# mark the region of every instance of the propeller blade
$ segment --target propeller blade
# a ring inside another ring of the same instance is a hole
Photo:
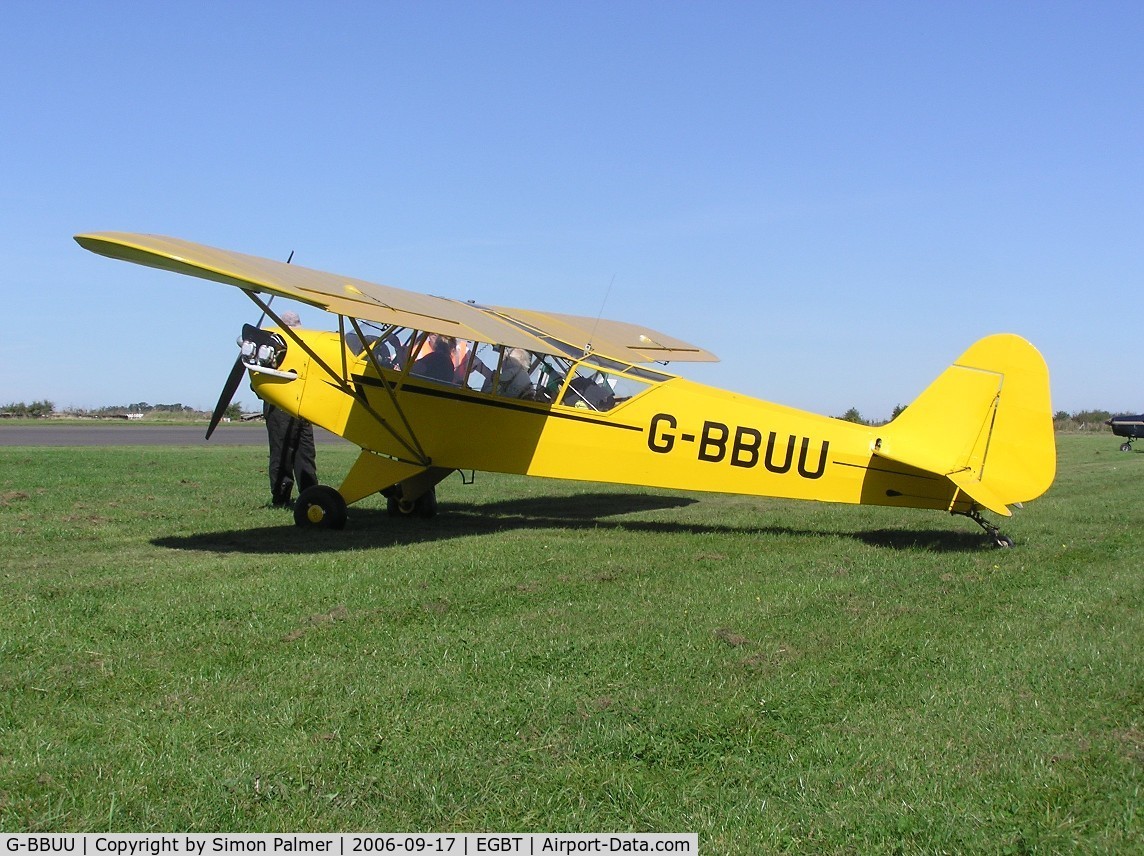
[[[213,412],[209,426],[206,433],[206,439],[209,439],[220,422],[225,411],[229,406],[245,372],[245,368],[240,355],[237,359],[229,375]]]
[[[206,434],[205,439],[209,440],[211,436],[221,421],[224,412],[229,406],[240,383],[245,370],[240,354],[231,370],[212,415]],[[267,314],[264,309],[255,327],[260,328]],[[286,263],[290,264],[295,253],[292,249]],[[266,305],[269,306],[273,301],[274,295],[270,295]]]

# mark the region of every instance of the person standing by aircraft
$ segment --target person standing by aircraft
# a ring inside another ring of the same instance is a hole
[[[269,463],[268,472],[272,496],[271,503],[275,508],[288,508],[292,505],[291,495],[296,481],[300,492],[318,483],[315,445],[312,425],[308,421],[295,417],[264,401],[264,417],[267,429],[269,446]],[[283,324],[289,327],[300,327],[300,316],[295,311],[284,311],[281,317]]]

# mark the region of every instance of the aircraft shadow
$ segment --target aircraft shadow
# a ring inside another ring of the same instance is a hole
[[[936,553],[963,552],[979,552],[987,542],[984,532],[974,529],[942,530],[938,529],[916,530],[901,530],[881,529],[850,533],[852,537],[871,546],[898,550],[913,549]]]
[[[620,530],[658,534],[714,534],[819,537],[850,537],[872,546],[896,550],[921,549],[930,552],[972,552],[982,550],[982,533],[960,530],[875,530],[844,533],[778,526],[738,526],[615,518],[628,514],[688,507],[700,501],[685,497],[644,494],[596,493],[567,496],[520,498],[481,504],[440,503],[438,516],[431,520],[391,517],[383,508],[352,508],[346,528],[337,532],[318,529],[295,529],[287,512],[279,525],[152,539],[154,545],[170,549],[220,553],[272,554],[312,554],[389,547],[467,537],[492,536],[506,531],[535,529]]]

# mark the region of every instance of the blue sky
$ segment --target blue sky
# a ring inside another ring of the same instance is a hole
[[[235,355],[234,336],[259,313],[236,289],[103,259],[82,251],[70,237],[80,231],[117,230],[167,234],[322,269],[419,291],[502,304],[638,321],[714,350],[721,364],[672,367],[695,380],[835,416],[854,406],[869,418],[889,417],[980,335],[1007,330],[1030,338],[1050,363],[1054,409],[1144,410],[1136,363],[1144,247],[1144,2],[241,2],[57,2],[9,0],[0,5],[2,151],[0,403],[48,398],[64,408],[147,401],[211,407]]]

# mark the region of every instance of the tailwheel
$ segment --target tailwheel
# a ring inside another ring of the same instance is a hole
[[[413,516],[427,519],[435,516],[437,512],[437,502],[435,488],[431,488],[425,493],[413,500],[406,499],[400,495],[400,487],[394,492],[386,493],[387,509],[390,516],[401,517]]]
[[[952,512],[967,517],[977,523],[983,528],[995,547],[1002,548],[1010,548],[1014,546],[1013,540],[1008,536],[1001,533],[999,527],[991,523],[983,517],[977,508],[974,508],[966,512]]]
[[[346,502],[337,490],[325,485],[316,485],[305,489],[299,495],[294,506],[294,517],[296,525],[303,528],[315,527],[339,530],[344,528],[347,517]]]

